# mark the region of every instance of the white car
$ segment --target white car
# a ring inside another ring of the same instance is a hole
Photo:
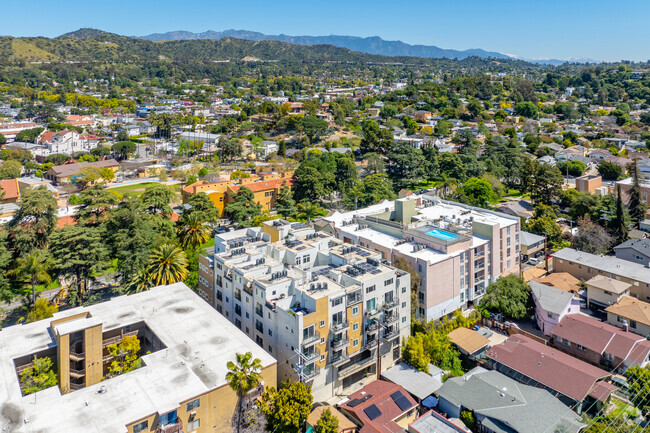
[[[530,264],[535,266],[541,263],[541,260],[537,258],[530,258],[528,262]]]

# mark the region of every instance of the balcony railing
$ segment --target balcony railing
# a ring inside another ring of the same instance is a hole
[[[78,370],[70,368],[69,372],[71,377],[75,377],[80,378],[85,376],[85,370]]]
[[[367,339],[365,345],[366,349],[372,349],[377,346],[377,338],[372,338],[374,339]]]
[[[69,386],[72,391],[78,390],[83,388],[86,386],[83,384],[79,384],[72,382],[71,381]]]
[[[384,311],[389,310],[398,306],[398,301],[397,299],[393,299],[389,301],[384,303],[382,307]]]
[[[158,433],[182,433],[183,429],[182,422],[180,419],[177,419],[177,422],[173,424],[169,424],[164,426],[158,426],[157,430],[155,431]]]
[[[75,361],[80,361],[85,359],[85,355],[84,353],[80,353],[72,350],[70,350],[69,355],[70,359],[74,360]]]
[[[378,327],[378,323],[373,321],[373,322],[366,326],[366,332],[369,333],[375,333]]]
[[[371,365],[377,361],[374,357],[369,357],[362,360],[356,362],[344,368],[338,370],[338,377],[346,377],[354,373],[358,372],[358,371]]]
[[[399,329],[395,328],[397,329],[388,330],[384,331],[384,333],[383,338],[386,340],[391,340],[399,336]]]
[[[384,323],[392,323],[398,320],[399,319],[399,315],[394,313],[392,314],[385,314],[384,317]]]
[[[335,366],[337,366],[349,361],[350,357],[347,353],[338,353],[340,354],[333,355],[331,359],[331,364]]]
[[[342,322],[333,322],[331,325],[331,330],[335,332],[343,330],[349,328],[349,323],[348,321],[344,321]]]
[[[380,314],[380,311],[376,309],[374,310],[368,310],[365,312],[365,316],[368,318],[371,318],[376,316]]]
[[[320,359],[320,351],[317,349],[313,349],[315,350],[308,352],[310,353],[302,353],[305,364],[311,363],[319,359]]]
[[[320,335],[319,331],[315,331],[313,335],[305,337],[303,337],[303,341],[302,343],[303,347],[307,347],[316,343],[321,340],[320,339]]]
[[[347,305],[350,306],[357,304],[362,302],[362,298],[361,294],[357,294],[355,295],[348,295],[347,300]]]
[[[331,347],[334,348],[339,348],[344,346],[348,344],[349,340],[347,336],[346,337],[336,338],[332,339],[331,343]]]
[[[112,344],[118,344],[123,339],[128,336],[136,336],[138,335],[138,331],[136,330],[112,337],[103,340],[103,346],[104,348]]]
[[[252,287],[253,287],[251,283],[246,283],[243,288],[246,293],[252,296],[253,294]]]

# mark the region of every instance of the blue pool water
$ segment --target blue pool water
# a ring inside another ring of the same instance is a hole
[[[459,237],[459,236],[453,233],[444,230],[438,229],[434,229],[424,233],[427,235],[446,241],[450,241],[455,239]]]

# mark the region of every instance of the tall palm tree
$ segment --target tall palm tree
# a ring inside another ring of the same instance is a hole
[[[261,371],[262,367],[261,362],[258,358],[252,358],[252,352],[243,353],[236,353],[236,362],[229,361],[227,364],[228,371],[226,378],[230,386],[237,394],[239,398],[238,409],[237,431],[240,431],[242,407],[243,400],[248,393],[257,386],[261,377]]]
[[[175,283],[186,279],[188,275],[188,261],[185,252],[177,246],[170,244],[163,244],[154,250],[150,256],[147,270],[152,283],[156,285],[166,285]]]
[[[148,273],[148,269],[141,268],[136,271],[128,281],[124,287],[123,292],[127,294],[132,294],[147,291],[150,287],[152,283],[150,274]]]
[[[182,248],[186,248],[189,246],[195,248],[205,243],[210,239],[211,233],[211,229],[206,223],[202,221],[197,213],[191,213],[185,218],[181,222],[182,225],[178,228],[177,233],[180,239]]]
[[[458,180],[454,178],[448,177],[447,175],[443,175],[441,180],[437,183],[436,188],[441,194],[441,198],[447,198],[451,193],[455,191],[455,189],[458,184]]]
[[[35,305],[36,299],[36,295],[35,286],[39,283],[49,284],[52,280],[51,276],[48,271],[53,266],[54,262],[52,258],[47,255],[41,250],[34,250],[25,256],[19,257],[16,262],[16,267],[8,272],[8,276],[13,276],[32,285],[32,305]]]

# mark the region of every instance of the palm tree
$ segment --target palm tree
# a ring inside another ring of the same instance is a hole
[[[451,193],[455,191],[455,189],[458,184],[458,180],[454,178],[448,177],[447,175],[443,175],[441,180],[437,183],[436,188],[441,194],[442,198],[447,198]]]
[[[19,257],[16,262],[16,267],[8,272],[8,276],[13,276],[23,281],[31,284],[32,290],[32,305],[35,305],[36,299],[36,295],[35,286],[39,283],[49,284],[52,280],[48,271],[54,264],[53,259],[40,250],[34,250],[26,256]]]
[[[146,291],[150,288],[152,281],[147,269],[141,268],[135,271],[135,272],[125,285],[123,292],[127,294],[132,294],[141,292]]]
[[[248,352],[244,354],[240,353],[236,353],[236,362],[229,361],[227,364],[228,371],[226,378],[230,386],[237,394],[239,398],[238,409],[237,431],[239,432],[241,423],[242,403],[246,395],[257,386],[261,377],[261,371],[262,367],[260,359],[256,358],[252,359],[252,353]]]
[[[210,239],[211,233],[211,229],[206,223],[202,221],[196,213],[192,213],[183,219],[181,227],[176,231],[179,237],[183,248],[190,246],[194,248],[205,243]]]
[[[300,213],[299,216],[302,217],[306,217],[309,224],[311,224],[311,218],[315,215],[322,212],[324,210],[319,204],[308,201],[301,201],[297,206]]]
[[[184,281],[188,274],[188,261],[185,252],[177,246],[170,244],[163,244],[154,250],[150,256],[147,270],[152,284],[159,285],[166,285],[175,283],[180,281]]]

